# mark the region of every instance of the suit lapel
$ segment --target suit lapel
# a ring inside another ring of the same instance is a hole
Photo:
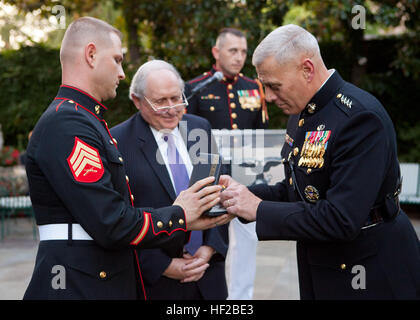
[[[172,200],[176,200],[176,195],[168,172],[161,155],[157,144],[153,134],[148,124],[143,119],[140,114],[138,114],[136,123],[136,127],[137,137],[139,142],[140,148],[143,153],[145,158],[154,172],[158,177],[164,187],[170,196]]]

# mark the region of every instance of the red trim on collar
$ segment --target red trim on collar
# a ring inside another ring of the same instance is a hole
[[[256,84],[258,83],[254,80],[245,76],[241,76],[243,79],[247,81],[252,83]]]
[[[202,77],[201,78],[189,81],[190,84],[200,81],[210,76],[211,75],[212,75],[211,71],[210,70],[207,74]]]
[[[108,108],[103,105],[103,104],[86,92],[82,90],[72,86],[62,84],[60,87],[65,87],[73,89],[78,91],[92,99],[97,103],[102,106],[105,110],[108,110]]]

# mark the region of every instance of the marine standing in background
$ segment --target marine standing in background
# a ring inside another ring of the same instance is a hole
[[[233,28],[223,28],[219,34],[212,52],[215,62],[211,70],[189,81],[186,85],[185,93],[188,98],[192,89],[219,71],[223,72],[224,78],[220,81],[213,82],[189,99],[188,113],[199,115],[207,119],[214,129],[266,129],[268,125],[268,116],[263,93],[261,85],[255,80],[249,78],[240,73],[245,63],[247,55],[247,41],[243,32]],[[232,300],[247,299],[252,299],[256,265],[256,254],[257,238],[255,232],[255,223],[244,225],[234,218],[229,227],[229,264],[230,268],[227,272],[229,281],[228,286],[229,294],[228,299]]]

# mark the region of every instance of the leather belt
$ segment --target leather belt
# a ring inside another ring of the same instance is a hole
[[[69,225],[67,224],[48,224],[46,225],[42,225],[38,226],[39,230],[40,241],[55,240],[69,240],[69,233],[68,235]],[[89,236],[89,234],[84,230],[80,224],[72,224],[71,235],[71,240],[93,240],[93,238]]]

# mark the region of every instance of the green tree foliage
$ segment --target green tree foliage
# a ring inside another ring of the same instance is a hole
[[[420,162],[420,112],[416,111],[420,95],[419,85],[420,61],[420,0],[355,1],[351,0],[336,1],[302,0],[183,0],[141,0],[107,0],[101,1],[63,0],[58,2],[51,0],[2,0],[16,5],[23,11],[41,10],[45,16],[51,15],[51,6],[59,4],[66,8],[67,24],[79,16],[89,15],[104,19],[124,31],[124,44],[127,48],[125,67],[127,79],[120,83],[117,98],[106,103],[111,108],[106,117],[110,126],[124,120],[136,111],[128,99],[128,88],[132,77],[138,66],[151,58],[165,59],[174,64],[186,80],[208,70],[214,62],[210,52],[218,32],[222,27],[236,27],[242,29],[247,35],[250,55],[263,36],[284,22],[300,24],[316,35],[319,40],[324,59],[328,67],[337,69],[346,79],[373,93],[385,106],[394,122],[398,136],[400,158],[404,161]],[[58,52],[42,46],[31,48],[22,48],[19,53],[3,52],[0,58],[0,84],[4,89],[0,95],[0,117],[8,144],[16,144],[25,139],[26,135],[55,94],[60,80]],[[354,15],[352,10],[355,5],[362,5],[366,10],[367,30],[352,28]],[[284,128],[287,119],[277,107],[269,106],[270,128]],[[403,34],[391,39],[366,40],[366,33],[379,35],[381,30],[389,31],[396,26],[406,29]],[[249,57],[243,72],[250,77],[256,76]],[[60,33],[56,32],[55,37],[59,43]]]
[[[16,51],[3,51],[0,57],[0,95],[0,120],[4,134],[5,144],[18,146],[21,149],[26,146],[27,136],[44,110],[55,96],[57,91],[57,86],[61,81],[61,77],[59,57],[59,52],[55,49],[50,49],[43,46],[36,46],[32,47],[24,47]]]

